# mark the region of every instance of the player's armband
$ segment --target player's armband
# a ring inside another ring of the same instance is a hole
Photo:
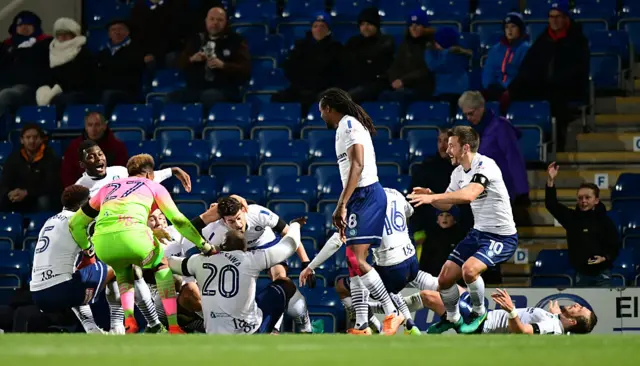
[[[274,231],[279,234],[282,233],[282,232],[287,225],[287,223],[280,218],[279,218],[277,223],[275,227],[274,226]]]
[[[476,183],[481,184],[485,189],[489,184],[490,182],[488,178],[485,176],[481,174],[474,174],[474,175],[471,180],[470,183]]]
[[[91,218],[94,218],[98,216],[99,212],[99,211],[94,209],[89,203],[90,202],[86,202],[82,207],[82,212],[87,216]]]
[[[536,323],[532,323],[534,324],[530,324],[532,325],[533,333],[534,334],[540,334],[540,328],[538,324]]]
[[[184,276],[194,276],[189,272],[188,267],[188,262],[190,258],[191,257],[187,257],[183,259],[181,263],[181,271]]]

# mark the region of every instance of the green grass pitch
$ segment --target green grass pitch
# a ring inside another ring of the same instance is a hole
[[[404,336],[389,337],[377,336],[369,337],[338,335],[222,336],[192,335],[178,336],[162,335],[108,336],[94,335],[64,335],[0,334],[0,365],[12,366],[29,365],[65,366],[78,365],[118,365],[186,366],[195,365],[250,366],[264,365],[301,366],[317,365],[330,366],[345,365],[354,366],[389,365],[452,365],[559,366],[607,366],[640,365],[640,336],[627,335],[551,336],[518,336],[510,335],[461,336],[453,335],[412,337]]]

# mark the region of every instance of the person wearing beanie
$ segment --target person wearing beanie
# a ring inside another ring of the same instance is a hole
[[[491,100],[498,100],[508,87],[518,73],[521,64],[530,46],[525,24],[521,14],[513,12],[507,14],[503,21],[504,34],[499,43],[491,47],[483,67],[482,82],[486,99]]]
[[[430,27],[426,12],[418,8],[408,13],[407,26],[407,31],[404,40],[399,46],[394,60],[388,73],[388,80],[391,90],[382,93],[381,99],[391,101],[398,101],[404,103],[428,98],[432,95],[434,88],[434,78],[425,61],[424,54],[427,43],[433,40],[434,28]]]
[[[344,56],[345,88],[355,102],[360,103],[377,99],[380,92],[388,87],[387,72],[392,63],[395,46],[393,37],[380,33],[380,16],[377,8],[365,8],[358,17],[358,23],[360,34],[352,37],[346,43]]]
[[[339,85],[344,80],[343,73],[343,47],[341,43],[333,39],[331,32],[331,17],[325,12],[319,12],[314,15],[314,20],[310,30],[303,38],[296,40],[287,58],[282,65],[286,77],[290,83],[289,87],[274,94],[271,99],[274,102],[288,102],[301,103],[304,112],[318,100],[318,94],[327,89]]]
[[[458,45],[459,41],[460,35],[457,29],[452,27],[439,27],[434,36],[434,42],[429,45],[425,53],[425,56],[428,67],[435,74],[435,87],[434,96],[451,104],[469,87],[469,79],[468,75],[469,61],[472,51],[463,48]]]
[[[568,2],[561,0],[550,4],[548,19],[549,24],[546,32],[542,33],[532,44],[523,60],[518,73],[509,86],[508,100],[502,100],[501,104],[507,104],[511,100],[546,100],[550,102],[552,115],[556,118],[558,135],[558,149],[562,151],[566,138],[567,126],[574,118],[569,104],[576,102],[586,103],[588,99],[590,60],[589,42],[583,33],[581,25],[570,18]]]
[[[82,35],[80,26],[75,20],[68,18],[58,18],[54,24],[54,39],[48,42],[48,64],[45,83],[36,90],[36,101],[39,106],[54,104],[60,116],[66,105],[73,104],[93,103],[96,84],[97,66],[94,57],[86,45],[86,38]]]
[[[41,44],[52,37],[42,32],[41,21],[38,15],[30,11],[21,11],[14,18],[8,30],[9,37],[0,44],[0,118],[6,113],[14,112],[20,105],[32,103],[34,99],[35,89],[42,83],[41,76],[45,61],[45,48]]]

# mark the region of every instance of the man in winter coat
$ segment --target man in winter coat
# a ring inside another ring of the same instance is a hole
[[[558,174],[559,166],[553,161],[548,168],[548,178],[546,187],[545,204],[547,209],[553,216],[566,230],[569,259],[576,272],[576,285],[584,287],[609,287],[611,283],[610,269],[618,255],[620,244],[616,226],[608,216],[604,205],[599,199],[599,188],[593,183],[584,183],[578,188],[576,209],[571,209],[558,202],[554,180]]]
[[[9,30],[10,37],[4,40],[0,45],[0,117],[7,113],[12,112],[21,105],[32,104],[35,99],[35,91],[43,82],[43,70],[47,68],[46,48],[41,44],[52,37],[43,32],[41,25],[41,20],[35,13],[28,11],[21,11],[14,18]]]
[[[56,211],[59,206],[59,197],[61,193],[60,180],[60,159],[51,148],[44,143],[45,139],[44,131],[36,124],[27,123],[21,130],[21,140],[22,147],[10,154],[3,168],[0,184],[0,211],[6,212],[15,211],[20,213],[50,211]]]
[[[346,88],[354,101],[359,103],[367,101],[376,100],[381,91],[388,88],[387,72],[393,60],[393,54],[395,46],[393,37],[380,33],[380,16],[377,8],[365,8],[360,14],[358,19],[360,34],[349,39],[345,46],[344,63],[345,77],[347,81]]]
[[[85,170],[80,164],[80,158],[78,149],[80,145],[84,140],[89,139],[96,142],[104,153],[107,159],[107,166],[112,166],[117,165],[122,166],[126,166],[128,159],[128,154],[125,144],[116,138],[111,130],[107,127],[107,122],[102,115],[96,112],[89,112],[85,118],[85,129],[82,135],[72,140],[65,152],[61,171],[63,187],[66,187],[75,183],[81,177]]]
[[[273,95],[272,102],[297,102],[302,104],[304,112],[317,100],[318,94],[328,88],[339,85],[343,81],[341,68],[342,64],[343,46],[337,41],[332,38],[330,27],[330,16],[326,13],[320,12],[315,15],[315,19],[310,30],[305,37],[296,41],[294,46],[283,65],[284,72],[291,85],[287,88]]]
[[[483,68],[482,81],[485,97],[490,100],[498,100],[508,87],[518,73],[522,62],[530,47],[526,30],[526,26],[521,14],[514,12],[507,14],[503,22],[504,26],[504,35],[499,42],[490,49]]]
[[[174,102],[191,103],[198,102],[202,103],[207,111],[215,102],[239,102],[241,98],[241,88],[251,77],[251,63],[248,47],[242,36],[238,34],[229,27],[226,11],[220,7],[213,7],[209,12],[205,20],[206,26],[206,32],[196,34],[187,41],[187,45],[181,56],[180,64],[185,73],[186,81],[186,88],[170,95],[170,100]]]

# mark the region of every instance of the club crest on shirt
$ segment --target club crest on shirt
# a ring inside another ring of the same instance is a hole
[[[349,235],[352,236],[352,237],[357,235],[357,229],[350,229],[349,231]]]
[[[254,229],[256,231],[262,231],[265,229],[261,226],[255,226]]]

